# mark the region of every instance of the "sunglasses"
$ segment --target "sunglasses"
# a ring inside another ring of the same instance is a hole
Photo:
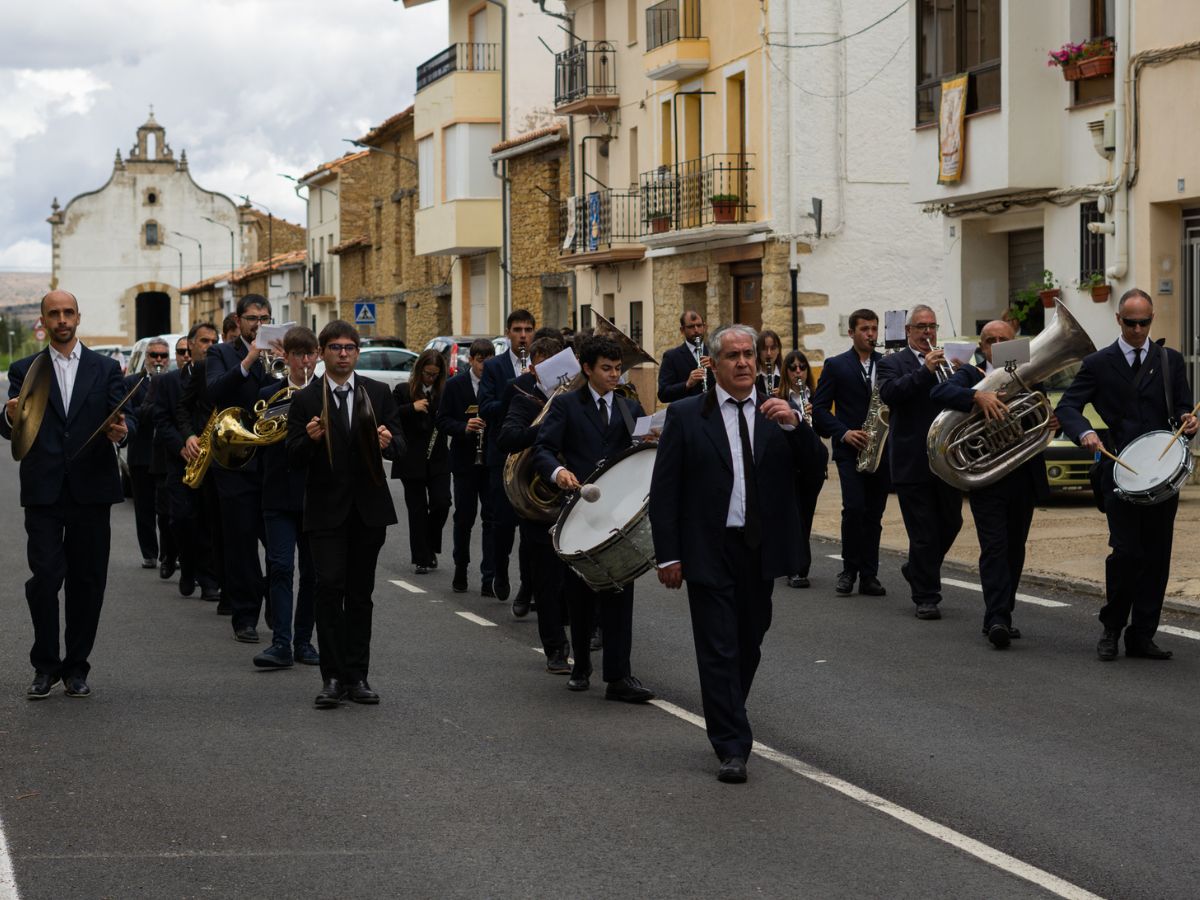
[[[928,331],[937,331],[939,327],[937,323],[929,323],[925,324],[910,324],[910,327],[915,330]]]
[[[146,354],[148,358],[157,359],[165,359],[169,357],[169,353],[165,352],[149,352]]]
[[[799,363],[794,363],[788,366],[788,370],[791,371],[805,370],[809,367],[807,365]]]
[[[189,348],[176,348],[176,355],[183,356],[191,356]]]
[[[1121,320],[1124,325],[1131,328],[1138,327],[1148,328],[1152,322],[1152,318],[1135,319],[1122,317]]]

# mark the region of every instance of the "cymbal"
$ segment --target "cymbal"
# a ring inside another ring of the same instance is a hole
[[[20,389],[17,406],[12,416],[11,451],[14,460],[20,461],[27,455],[35,442],[42,423],[54,378],[52,367],[47,353],[40,353],[35,358],[28,371]]]
[[[79,449],[69,457],[69,461],[78,457],[97,437],[111,426],[133,398],[149,380],[148,372],[143,374],[113,410],[89,437]]]
[[[365,386],[358,384],[356,402],[362,404],[363,415],[359,416],[360,444],[369,473],[374,484],[381,487],[386,483],[378,441],[378,422]]]

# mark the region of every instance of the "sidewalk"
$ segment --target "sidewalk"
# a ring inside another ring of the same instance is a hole
[[[1029,539],[1022,588],[1042,584],[1103,596],[1105,560],[1109,552],[1105,516],[1096,510],[1089,492],[1054,494],[1047,505],[1036,508]],[[1183,488],[1176,523],[1167,606],[1200,613],[1200,558],[1195,549],[1200,538],[1200,484]],[[830,464],[829,477],[821,494],[814,519],[812,534],[840,542],[840,486],[835,465]],[[963,528],[946,560],[977,571],[979,547],[969,506],[963,499]],[[894,494],[889,496],[883,520],[882,549],[907,552],[907,534],[902,521],[898,500]]]

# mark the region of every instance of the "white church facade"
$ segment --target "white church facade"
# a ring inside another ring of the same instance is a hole
[[[189,174],[186,151],[176,158],[152,112],[148,121],[137,130],[137,142],[124,160],[118,149],[109,181],[99,189],[76,196],[60,209],[56,198],[48,221],[52,232],[52,288],[68,289],[79,298],[81,312],[80,335],[86,342],[130,344],[140,337],[187,330],[191,318],[186,305],[181,306],[180,288],[217,272],[229,269],[229,249],[236,236],[242,258],[238,206],[226,195],[199,187]],[[206,248],[209,254],[207,263],[202,262]]]

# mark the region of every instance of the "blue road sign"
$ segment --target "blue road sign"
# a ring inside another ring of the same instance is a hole
[[[376,304],[373,302],[355,302],[354,306],[355,316],[354,321],[356,325],[376,325]]]

